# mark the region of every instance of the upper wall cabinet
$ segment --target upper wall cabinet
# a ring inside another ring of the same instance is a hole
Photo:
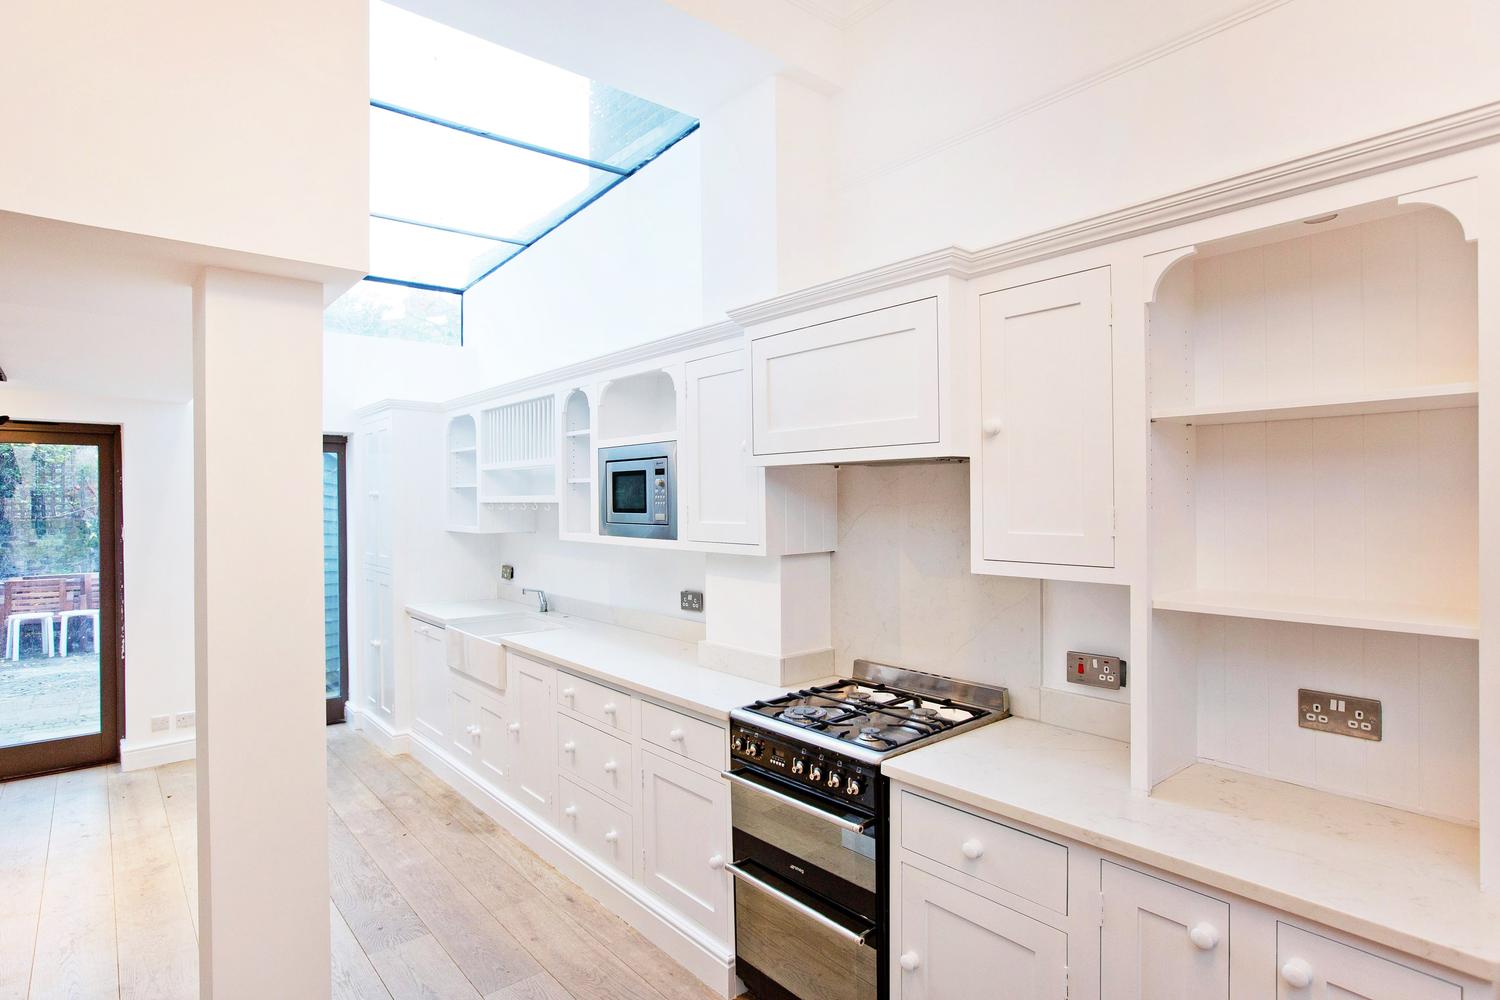
[[[1115,565],[1113,424],[1113,362],[1110,267],[1100,267],[978,294],[980,439],[971,472],[974,563],[975,571],[1041,575],[1037,564],[1109,568]]]
[[[697,541],[753,544],[761,540],[765,471],[749,464],[749,391],[742,350],[686,362],[686,419],[680,451],[679,504],[686,537]]]
[[[752,422],[751,461],[761,465],[790,465],[858,461],[877,461],[967,455],[969,449],[953,386],[955,310],[964,307],[957,280],[946,276],[927,278],[865,295],[840,296],[839,286],[825,286],[733,313],[745,325],[749,348]]]

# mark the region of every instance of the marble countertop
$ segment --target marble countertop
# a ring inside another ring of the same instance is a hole
[[[549,612],[548,617],[561,627],[546,631],[502,637],[501,644],[524,655],[550,662],[575,672],[642,693],[656,701],[720,720],[727,720],[729,711],[757,700],[785,694],[785,689],[717,671],[700,665],[695,644],[632,629],[600,623],[580,617]],[[440,626],[458,625],[501,614],[513,614],[530,609],[510,600],[416,603],[405,608],[410,615]]]
[[[1203,764],[1194,765],[1158,785],[1149,797],[1129,789],[1129,744],[1014,718],[891,759],[881,769],[892,779],[1280,909],[1486,980],[1500,979],[1500,894],[1482,894],[1477,887],[1478,839],[1475,829],[1270,779]]]

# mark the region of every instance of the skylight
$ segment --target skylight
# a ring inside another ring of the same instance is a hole
[[[371,161],[370,281],[459,295],[692,132],[699,123],[690,117],[377,0],[371,4]],[[390,314],[390,295],[384,295],[381,309],[363,309],[358,315]],[[374,291],[363,284],[349,295],[369,297]]]

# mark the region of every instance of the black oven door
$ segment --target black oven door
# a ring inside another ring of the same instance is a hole
[[[840,810],[814,796],[751,769],[741,768],[725,773],[731,782],[734,862],[728,866],[735,879],[736,954],[739,973],[759,1000],[874,1000],[878,996],[879,920],[877,847],[873,817]]]

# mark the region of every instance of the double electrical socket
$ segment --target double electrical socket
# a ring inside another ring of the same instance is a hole
[[[1379,742],[1382,738],[1382,706],[1381,701],[1309,689],[1298,689],[1298,727]]]
[[[1066,678],[1069,683],[1079,684],[1112,690],[1117,690],[1124,686],[1126,662],[1122,659],[1114,656],[1073,651],[1068,651],[1067,656],[1067,669]]]
[[[686,611],[704,611],[704,592],[692,590],[683,590],[680,594],[680,609]]]
[[[196,720],[195,712],[181,712],[174,715],[162,715],[151,717],[150,722],[150,729],[152,733],[158,733],[167,732],[170,728],[181,729],[194,728]]]

